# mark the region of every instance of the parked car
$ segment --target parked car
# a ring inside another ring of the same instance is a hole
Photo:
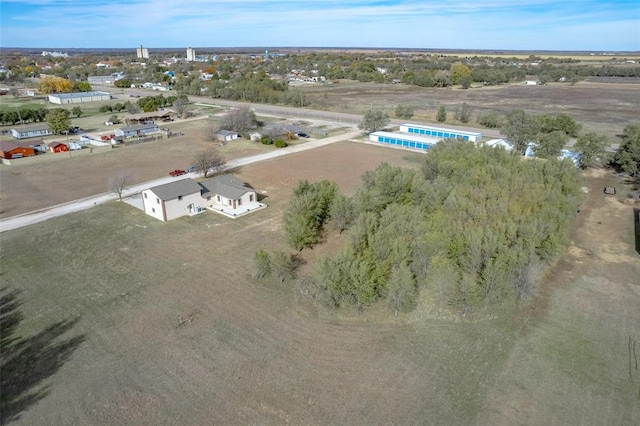
[[[194,165],[191,165],[186,171],[187,173],[191,173],[196,171],[197,169],[198,168]]]
[[[171,176],[175,176],[173,177],[180,176],[185,174],[187,173],[183,170],[182,170],[177,169],[172,171],[168,174]]]
[[[309,135],[307,133],[303,132],[298,132],[297,135],[299,137],[305,138],[309,138]]]

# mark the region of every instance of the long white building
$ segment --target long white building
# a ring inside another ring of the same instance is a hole
[[[460,130],[413,124],[400,124],[400,132],[404,133],[442,139],[461,139],[474,142],[480,142],[483,137],[482,133],[464,131]]]
[[[107,101],[111,99],[111,95],[107,92],[96,91],[92,92],[65,93],[51,94],[48,95],[48,100],[50,103],[61,104],[66,104],[83,103],[97,101]]]
[[[431,137],[427,137],[411,134],[404,134],[380,131],[369,134],[369,140],[371,141],[399,147],[428,150],[437,144],[438,139]]]

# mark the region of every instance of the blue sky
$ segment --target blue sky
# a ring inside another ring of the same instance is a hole
[[[640,51],[640,0],[567,0],[563,1],[533,0],[279,0],[272,1],[252,0],[0,0],[0,47],[88,48],[93,47],[135,48],[140,45],[150,48],[167,47],[233,47],[256,46],[275,48],[284,46],[485,49],[615,51]]]

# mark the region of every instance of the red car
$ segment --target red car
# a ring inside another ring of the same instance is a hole
[[[180,176],[185,174],[187,173],[183,170],[174,170],[169,173],[170,176],[175,176],[173,177]]]

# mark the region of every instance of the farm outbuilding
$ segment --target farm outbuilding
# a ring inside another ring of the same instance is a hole
[[[111,95],[107,92],[96,91],[92,92],[65,93],[53,94],[48,95],[48,100],[50,103],[61,104],[69,104],[84,103],[98,101],[107,101],[111,99]]]
[[[403,134],[381,131],[370,133],[369,140],[371,141],[399,147],[427,150],[433,147],[438,141],[432,138],[409,134]]]
[[[45,122],[36,124],[25,126],[16,127],[11,129],[12,136],[17,139],[22,139],[52,135],[53,133]]]
[[[154,122],[149,124],[140,124],[119,128],[114,131],[116,137],[122,137],[127,138],[146,135],[159,132],[159,127]]]
[[[216,132],[215,135],[217,139],[223,142],[226,142],[238,139],[238,133],[233,131],[221,129]]]
[[[483,137],[482,133],[464,131],[455,129],[434,127],[414,124],[400,124],[400,132],[440,139],[461,139],[474,142],[480,142]]]
[[[53,153],[67,152],[69,151],[69,147],[65,143],[57,142],[52,142],[48,144],[48,146],[49,150]]]
[[[9,141],[0,141],[0,156],[4,159],[13,159],[27,157],[31,156],[35,156],[35,149],[31,147]]]

